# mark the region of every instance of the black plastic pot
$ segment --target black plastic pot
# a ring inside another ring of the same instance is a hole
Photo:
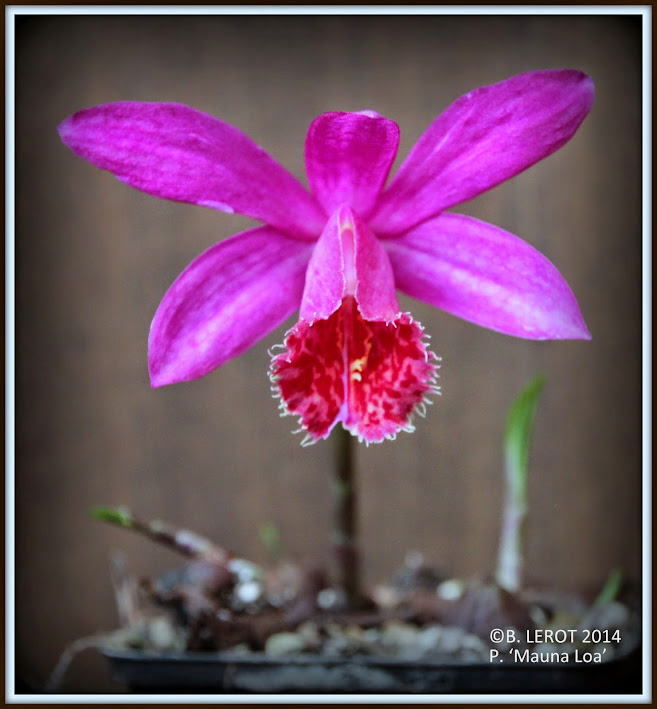
[[[641,650],[637,648],[624,656],[600,664],[537,664],[507,665],[492,663],[448,663],[423,660],[413,661],[375,657],[327,658],[314,655],[297,656],[281,659],[262,654],[196,653],[158,654],[139,651],[104,650],[104,654],[109,660],[112,679],[136,692],[153,694],[198,693],[246,693],[267,694],[288,693],[321,694],[365,693],[490,694],[641,694]]]

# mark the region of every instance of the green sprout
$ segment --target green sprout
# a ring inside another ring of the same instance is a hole
[[[284,552],[282,542],[276,525],[270,521],[264,521],[259,528],[259,534],[261,542],[273,559],[279,561],[282,557]]]
[[[505,499],[496,578],[498,585],[511,592],[517,592],[522,584],[528,502],[528,465],[532,428],[538,400],[546,380],[545,375],[538,375],[522,390],[512,405],[507,418],[505,441]]]
[[[619,594],[622,584],[622,571],[618,568],[614,568],[610,573],[605,584],[596,598],[593,605],[598,608],[606,605],[616,600]]]
[[[129,510],[124,507],[95,506],[89,510],[90,516],[95,519],[115,524],[127,528],[131,528],[133,523],[133,519]]]

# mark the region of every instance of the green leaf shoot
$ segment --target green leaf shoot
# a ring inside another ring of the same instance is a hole
[[[95,506],[89,510],[89,513],[92,518],[111,523],[127,528],[131,528],[133,523],[132,515],[128,509],[124,507]]]
[[[622,571],[618,568],[614,568],[610,573],[605,583],[605,584],[596,598],[593,605],[596,607],[602,607],[614,601],[618,596],[622,583]]]
[[[259,528],[259,534],[261,542],[269,554],[275,559],[281,559],[283,552],[283,547],[279,532],[275,524],[270,521],[264,521]]]
[[[507,484],[512,492],[512,496],[518,505],[526,506],[528,487],[528,465],[533,423],[538,400],[546,381],[545,375],[538,375],[522,390],[512,405],[507,418],[505,442],[505,456]]]
[[[496,574],[497,583],[508,591],[517,592],[521,588],[525,549],[525,536],[528,502],[528,486],[529,456],[533,424],[538,400],[546,380],[545,375],[538,375],[527,384],[514,401],[508,413],[504,445],[505,459],[505,493],[502,526]]]

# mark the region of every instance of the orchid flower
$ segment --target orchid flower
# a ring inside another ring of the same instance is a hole
[[[185,269],[166,293],[153,319],[149,339],[149,370],[153,387],[199,378],[244,352],[299,309],[299,320],[284,337],[283,351],[272,357],[270,375],[284,412],[299,416],[308,443],[327,437],[337,422],[366,443],[393,438],[401,430],[412,430],[412,416],[421,411],[435,387],[438,358],[428,350],[421,325],[399,309],[397,290],[464,319],[499,332],[528,339],[591,339],[575,298],[561,274],[542,254],[513,234],[474,218],[445,211],[507,180],[560,148],[572,137],[593,104],[593,82],[587,75],[573,70],[545,70],[526,73],[473,91],[458,99],[429,126],[387,187],[386,183],[399,146],[399,125],[372,111],[323,113],[311,123],[306,139],[305,158],[310,191],[248,137],[230,125],[190,107],[173,103],[115,102],[79,111],[59,125],[60,138],[77,154],[131,186],[155,196],[245,215],[265,223],[211,246]]]

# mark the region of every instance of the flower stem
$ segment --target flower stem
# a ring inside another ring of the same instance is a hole
[[[349,610],[357,608],[362,600],[360,585],[360,571],[357,544],[357,505],[355,483],[355,472],[353,442],[353,436],[341,426],[335,428],[336,448],[336,458],[332,488],[334,504],[334,525],[332,537],[338,584],[344,591]]]

